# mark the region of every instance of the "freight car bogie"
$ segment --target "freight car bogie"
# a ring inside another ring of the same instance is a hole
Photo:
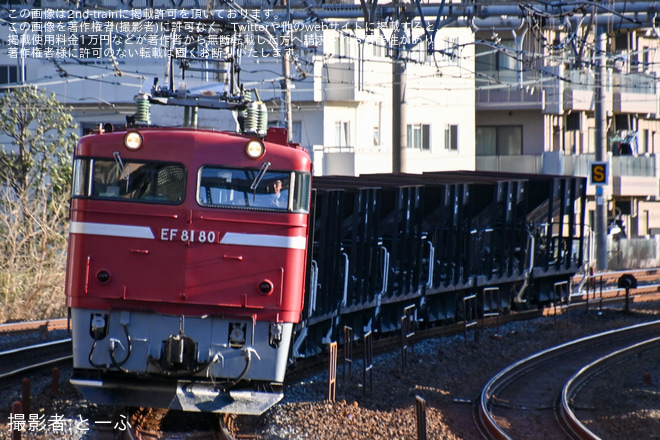
[[[192,411],[227,412],[249,414],[260,414],[282,398],[281,392],[254,392],[254,388],[270,388],[283,382],[286,367],[293,324],[256,321],[250,316],[204,316],[200,317],[163,315],[136,311],[72,309],[74,352],[74,373],[72,381],[88,398],[100,403],[118,405],[151,406]]]

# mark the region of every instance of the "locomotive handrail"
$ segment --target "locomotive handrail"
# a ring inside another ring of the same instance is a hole
[[[316,309],[316,305],[318,285],[318,263],[312,259],[311,265],[311,269],[310,292],[310,297],[308,313],[308,316],[310,319],[313,315],[313,313]]]
[[[586,253],[587,257],[585,262],[583,262],[582,268],[583,272],[583,276],[576,290],[579,292],[583,291],[585,286],[590,280],[590,268],[592,264],[594,249],[594,234],[592,229],[587,225],[583,225],[583,229],[582,233],[584,237],[584,228],[587,228],[586,240],[587,238]]]
[[[390,253],[384,245],[379,246],[383,251],[383,267],[382,272],[383,270],[382,287],[380,293],[379,291],[379,296],[387,292],[388,283],[389,267],[389,263]]]
[[[528,266],[524,270],[523,283],[515,297],[514,301],[517,303],[523,303],[525,302],[522,298],[523,295],[528,286],[530,276],[534,268],[535,262],[535,238],[533,233],[529,232],[528,235],[528,249],[527,251],[529,259],[528,262]]]
[[[435,260],[434,253],[435,249],[431,241],[427,241],[427,242],[429,246],[429,265],[428,276],[426,284],[426,287],[429,289],[433,287],[434,265],[434,258]]]
[[[344,269],[345,267],[344,274],[343,293],[342,304],[341,302],[342,307],[346,307],[347,305],[348,288],[349,272],[349,257],[346,253],[342,253],[342,255],[344,259]]]

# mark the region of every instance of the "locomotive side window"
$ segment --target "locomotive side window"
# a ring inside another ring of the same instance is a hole
[[[73,176],[72,195],[75,197],[84,197],[89,195],[91,190],[90,185],[90,160],[84,159],[77,159],[74,161]]]
[[[182,165],[162,162],[145,162],[123,161],[118,153],[114,159],[76,159],[74,166],[74,182],[73,195],[79,197],[89,197],[97,199],[144,201],[160,203],[178,203],[183,200],[185,192],[185,170]]]
[[[265,170],[260,173],[260,169],[236,169],[206,166],[202,168],[199,174],[197,195],[198,203],[203,206],[220,208],[229,207],[243,209],[308,212],[308,197],[300,197],[299,195],[306,185],[309,194],[309,183],[305,184],[304,179],[297,179],[299,173]]]
[[[293,192],[293,210],[306,213],[309,212],[311,181],[311,174],[307,173],[295,173],[295,181],[296,183]]]

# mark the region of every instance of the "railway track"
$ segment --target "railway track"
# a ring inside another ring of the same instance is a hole
[[[602,357],[584,367],[568,380],[562,391],[559,408],[561,417],[560,422],[565,426],[568,431],[576,434],[578,438],[585,439],[596,440],[600,438],[585,425],[576,414],[574,406],[574,401],[584,384],[591,381],[595,377],[605,370],[650,349],[660,347],[660,337],[653,337],[638,343],[635,343]]]
[[[44,333],[55,330],[64,330],[68,329],[68,320],[65,318],[57,318],[57,319],[33,321],[25,321],[10,323],[0,324],[0,335],[5,334],[19,334],[40,332]]]
[[[95,437],[102,440],[107,438],[136,439],[180,439],[183,432],[164,430],[152,420],[164,419],[173,419],[173,414],[138,416],[139,411],[130,416],[131,428],[121,432],[111,427],[99,425],[95,426],[91,420],[89,427]],[[419,339],[439,337],[444,335],[465,333],[466,339],[475,337],[481,329],[505,324],[512,321],[528,319],[560,312],[549,307],[543,310],[519,311],[504,315],[487,317],[479,320],[479,325],[468,330],[463,322],[450,325],[422,329],[417,328],[414,338]],[[623,290],[616,288],[616,280],[620,274],[614,273],[604,277],[595,285],[602,286],[597,292],[595,303],[593,291],[572,294],[564,310],[585,307],[585,303],[596,307],[605,306],[624,299]],[[43,332],[53,329],[67,329],[67,319],[31,323],[25,322],[0,325],[0,334],[9,334]],[[649,273],[636,273],[640,281],[639,288],[631,290],[631,301],[636,302],[652,299],[659,289],[657,282],[660,272],[656,271]],[[198,440],[212,439],[239,439],[246,438],[255,439],[260,437],[251,435],[244,437],[234,429],[228,429],[220,418],[217,423],[204,431],[197,430],[194,438]],[[295,380],[295,377],[304,375],[315,369],[327,367],[327,358],[321,357],[299,361],[293,370],[287,373],[287,380]],[[397,350],[401,342],[400,336],[392,335],[392,337],[377,339],[374,343],[374,353]],[[362,357],[361,346],[357,345],[353,355],[357,358]],[[193,428],[187,428],[184,432],[191,432]],[[0,366],[6,363],[0,358]],[[235,437],[230,436],[230,432],[234,432]],[[49,360],[43,360],[46,366]],[[27,371],[30,367],[19,370]],[[69,355],[71,350],[69,345]]]
[[[61,340],[48,342],[0,352],[0,384],[13,381],[25,373],[44,368],[71,361],[72,357],[71,338]]]
[[[521,360],[505,369],[491,379],[483,389],[476,409],[475,420],[486,438],[502,440],[534,438],[539,432],[543,433],[545,439],[591,439],[595,438],[570,420],[569,393],[573,391],[580,376],[575,374],[588,365],[597,365],[604,361],[593,362],[616,351],[626,349],[650,338],[655,338],[660,330],[660,321],[655,321],[647,324],[637,325],[584,338],[549,349]],[[562,403],[567,405],[562,411]]]

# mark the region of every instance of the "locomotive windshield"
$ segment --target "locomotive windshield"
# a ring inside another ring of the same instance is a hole
[[[124,161],[117,152],[113,159],[87,158],[77,158],[74,165],[74,174],[73,197],[88,197],[98,199],[145,201],[164,203],[180,203],[184,198],[186,169],[180,164],[165,162]]]
[[[239,169],[207,166],[200,169],[197,196],[198,204],[209,207],[270,210],[307,213],[309,209],[309,195],[311,179],[309,173],[302,173],[286,171],[276,171],[265,168],[259,169]]]

